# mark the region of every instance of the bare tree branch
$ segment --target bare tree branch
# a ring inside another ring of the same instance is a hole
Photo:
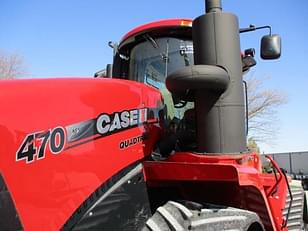
[[[277,124],[277,115],[279,106],[284,105],[287,101],[286,95],[281,92],[276,90],[266,89],[262,86],[266,79],[258,79],[252,74],[244,77],[247,83],[248,101],[248,119],[249,123],[248,128],[248,135],[249,139],[253,140],[260,143],[271,143],[277,133],[278,129]]]
[[[4,52],[0,52],[0,79],[12,79],[23,76],[26,72],[23,58],[20,55],[16,54],[5,54]]]

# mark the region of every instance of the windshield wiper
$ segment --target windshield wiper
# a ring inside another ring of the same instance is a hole
[[[163,61],[165,62],[165,77],[167,77],[168,71],[169,52],[169,39],[167,39],[166,50],[166,52],[164,53],[160,53],[161,56]],[[152,46],[156,49],[159,49],[160,48],[158,44],[153,37],[152,37],[148,34],[144,34],[143,36],[145,40],[150,42]]]
[[[167,77],[168,73],[168,68],[169,54],[169,39],[167,39],[166,48],[166,53],[165,53],[163,58],[165,62],[165,78]]]
[[[153,37],[152,37],[148,34],[146,34],[142,36],[144,37],[144,38],[151,43],[154,48],[157,49],[159,48],[159,46]]]

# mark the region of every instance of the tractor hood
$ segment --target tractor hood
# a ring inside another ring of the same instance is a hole
[[[1,108],[0,121],[0,174],[11,196],[22,225],[25,230],[60,230],[66,222],[66,218],[72,216],[85,199],[95,191],[102,183],[127,166],[140,160],[150,153],[159,133],[158,115],[162,104],[160,92],[153,88],[131,81],[108,79],[52,79],[0,81],[0,104]],[[4,215],[7,211],[0,211]]]

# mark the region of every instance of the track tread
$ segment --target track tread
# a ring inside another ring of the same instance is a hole
[[[303,227],[303,223],[304,195],[304,191],[302,187],[300,186],[290,184],[290,187],[293,198],[287,224],[288,230],[301,230],[301,227]],[[283,209],[283,214],[285,218],[288,212],[288,208],[290,204],[290,197],[289,193],[288,193],[284,210]]]
[[[146,222],[146,227],[141,231],[184,231],[219,230],[248,230],[251,224],[258,223],[260,227],[259,231],[264,230],[259,217],[254,212],[228,207],[206,204],[208,205],[202,205],[194,203],[184,203],[185,205],[178,202],[170,201],[158,208],[152,217]]]

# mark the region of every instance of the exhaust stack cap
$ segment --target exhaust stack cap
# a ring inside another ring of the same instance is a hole
[[[222,7],[221,0],[207,0],[205,1],[206,9],[206,13],[215,12],[220,12],[222,11]]]

